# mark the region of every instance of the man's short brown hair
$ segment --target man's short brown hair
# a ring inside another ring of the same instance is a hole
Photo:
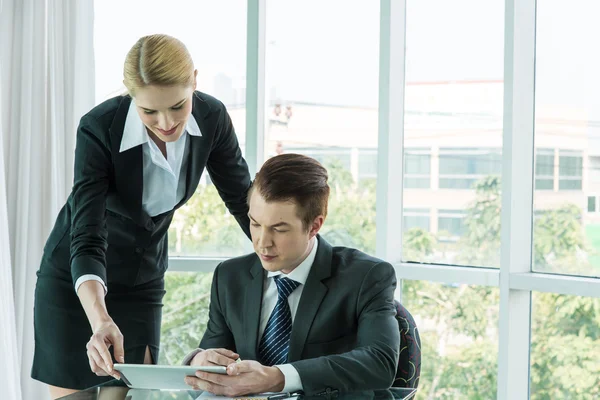
[[[317,216],[322,215],[326,217],[330,190],[328,183],[328,174],[326,169],[316,160],[310,157],[299,154],[288,153],[279,155],[268,159],[257,174],[248,195],[248,203],[253,191],[257,190],[266,202],[283,201],[294,201],[297,205],[299,216],[302,221],[305,230],[309,230],[310,225]]]

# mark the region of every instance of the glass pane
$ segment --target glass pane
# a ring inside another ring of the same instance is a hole
[[[535,168],[535,190],[554,190],[554,171],[555,167],[554,158],[554,149],[537,149],[536,153]]]
[[[420,333],[422,349],[422,368],[417,399],[496,399],[497,377],[499,290],[495,288],[481,287],[455,284],[449,285],[420,281],[403,281],[402,302],[414,318]]]
[[[128,51],[140,37],[158,32],[169,34],[181,40],[191,53],[198,73],[197,78],[198,90],[215,96],[225,104],[232,119],[243,153],[245,145],[245,108],[246,34],[247,2],[243,0],[231,0],[227,2],[214,2],[207,0],[174,0],[166,7],[162,0],[133,0],[124,2],[119,0],[95,1],[95,43],[96,99],[97,103],[123,92],[122,77],[123,62]],[[235,221],[225,209],[209,177],[206,173],[202,179],[195,195],[188,204],[177,212],[169,231],[169,248],[171,256],[234,256],[244,253],[251,244]]]
[[[600,276],[600,243],[597,239],[600,228],[600,220],[592,213],[588,213],[588,197],[597,194],[600,188],[597,170],[600,158],[600,136],[597,122],[600,118],[600,95],[597,89],[600,85],[600,58],[587,50],[596,45],[596,39],[600,34],[600,27],[593,16],[600,12],[600,5],[593,1],[573,0],[566,9],[560,0],[537,1],[536,15],[535,112],[536,189],[545,189],[534,192],[534,211],[547,211],[534,219],[533,241],[534,245],[533,270],[543,272],[591,276]],[[550,178],[556,179],[551,185]],[[552,148],[554,157],[549,154]]]
[[[406,76],[404,122],[404,148],[405,164],[403,182],[403,207],[410,208],[424,207],[429,210],[429,225],[423,219],[418,223],[411,217],[402,219],[409,224],[404,226],[404,261],[411,261],[491,267],[499,267],[500,241],[500,199],[502,163],[504,2],[500,0],[481,1],[473,0],[446,1],[442,0],[407,1],[406,8]],[[460,211],[461,217],[440,215],[447,209]],[[416,252],[410,247],[425,248],[424,252]],[[433,36],[431,32],[444,32]]]
[[[588,199],[588,204],[587,211],[590,212],[595,212],[596,210],[596,197],[594,196],[589,196]]]
[[[205,331],[208,318],[212,273],[188,272],[168,272],[165,276],[165,284],[166,294],[163,300],[164,307],[162,312],[161,335],[161,346],[158,364],[175,365],[181,364],[183,357],[198,346]]]
[[[600,399],[600,299],[534,292],[532,302],[531,371],[531,400],[562,399]]]
[[[535,182],[535,189],[538,190],[553,190],[554,186],[554,180],[552,179],[536,179]]]
[[[367,0],[349,2],[342,0],[267,0],[266,35],[266,69],[265,74],[266,96],[265,157],[283,153],[301,153],[318,159],[329,170],[331,191],[327,221],[320,233],[331,243],[354,247],[371,253],[375,251],[375,194],[377,172],[378,106],[379,2]],[[335,30],[330,24],[335,19]],[[360,20],[360,30],[355,24]]]

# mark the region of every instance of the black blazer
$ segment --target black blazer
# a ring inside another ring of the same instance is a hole
[[[394,381],[398,359],[400,339],[393,301],[396,279],[392,265],[353,249],[344,247],[332,247],[322,238],[318,236],[319,244],[316,257],[304,287],[292,328],[288,361],[298,371],[306,394],[329,393],[333,390],[349,391],[388,389]],[[223,262],[215,270],[211,292],[209,319],[206,331],[199,346],[204,349],[215,348],[226,348],[238,353],[242,359],[256,360],[259,341],[258,333],[265,272],[255,253]]]
[[[82,117],[77,133],[73,189],[65,205],[61,210],[45,247],[40,272],[72,279],[73,283],[83,274],[94,274],[100,276],[108,286],[112,282],[127,286],[138,285],[162,277],[167,267],[168,259],[167,232],[175,210],[183,205],[195,192],[202,172],[206,168],[220,195],[229,210],[249,238],[249,224],[246,196],[251,182],[247,165],[242,156],[231,120],[223,104],[209,95],[196,91],[193,96],[192,116],[199,125],[202,136],[189,136],[190,147],[185,196],[175,209],[152,218],[142,209],[143,175],[143,148],[138,146],[123,152],[119,151],[131,97],[120,96],[107,100]]]

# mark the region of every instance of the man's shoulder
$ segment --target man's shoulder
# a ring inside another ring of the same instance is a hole
[[[217,269],[220,276],[228,276],[232,274],[239,276],[240,272],[247,271],[249,272],[250,270],[258,260],[255,253],[250,253],[245,255],[240,256],[229,259],[220,263]]]
[[[336,267],[341,272],[346,271],[350,271],[354,274],[366,274],[374,268],[384,270],[393,268],[390,263],[354,248],[341,246],[332,247],[332,265]]]
[[[372,266],[378,264],[383,263],[387,264],[387,262],[381,259],[354,248],[342,246],[335,246],[331,248],[334,260],[336,259],[340,262],[347,264],[357,264],[367,266]]]

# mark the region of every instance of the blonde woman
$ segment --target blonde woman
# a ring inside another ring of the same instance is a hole
[[[31,377],[50,385],[51,397],[57,398],[119,376],[113,368],[113,362],[156,363],[158,357],[164,276],[167,265],[167,232],[175,210],[183,205],[195,192],[202,172],[206,169],[230,212],[249,237],[249,224],[246,197],[251,182],[247,165],[242,156],[231,120],[223,104],[209,95],[196,91],[196,71],[189,53],[183,43],[167,34],[141,37],[128,53],[124,67],[124,82],[129,94],[110,99],[97,106],[81,119],[77,134],[73,189],[55,224],[44,249],[35,292],[35,353]]]

